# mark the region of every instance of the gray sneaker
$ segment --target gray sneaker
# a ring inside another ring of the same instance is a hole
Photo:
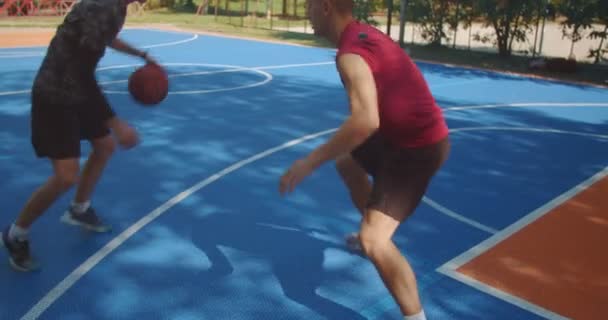
[[[71,206],[64,214],[61,218],[62,222],[73,225],[80,226],[88,230],[101,233],[110,231],[111,227],[103,223],[99,218],[92,207],[90,207],[83,213],[79,214],[74,212]]]
[[[27,240],[22,241],[18,240],[11,240],[8,235],[9,235],[10,226],[5,228],[0,237],[0,241],[7,250],[9,254],[9,261],[11,265],[15,270],[23,272],[27,272],[37,270],[39,267],[38,263],[34,260],[30,254],[29,241]]]

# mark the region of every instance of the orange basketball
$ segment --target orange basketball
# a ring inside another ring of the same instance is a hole
[[[168,94],[168,77],[166,72],[160,65],[149,63],[134,71],[129,78],[128,89],[132,97],[141,104],[146,105],[156,105],[165,99]]]

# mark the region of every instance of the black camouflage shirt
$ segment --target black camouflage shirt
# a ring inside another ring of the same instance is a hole
[[[95,76],[95,70],[99,61],[105,53],[106,48],[115,38],[123,26],[126,15],[126,5],[124,0],[80,0],[72,9],[58,27],[56,33],[49,46],[45,57],[34,82],[34,92],[57,105],[77,105],[86,103],[91,94],[98,92]]]

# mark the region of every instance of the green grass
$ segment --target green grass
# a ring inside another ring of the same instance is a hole
[[[253,15],[246,17],[233,16],[197,15],[186,12],[173,12],[166,9],[160,9],[147,12],[140,16],[129,16],[126,23],[133,26],[144,25],[170,25],[177,28],[268,40],[277,40],[306,45],[328,47],[329,43],[311,35],[282,29],[300,27],[309,27],[304,19],[287,21],[274,16],[272,20],[272,28],[269,20],[261,15],[254,19]],[[421,45],[413,45],[407,44],[410,54],[415,59],[502,71],[530,74],[562,80],[591,83],[608,87],[608,68],[580,62],[578,72],[570,74],[550,72],[530,71],[527,67],[529,58],[518,56],[513,56],[508,58],[500,57],[496,54],[443,47],[432,47]],[[61,18],[55,17],[3,17],[0,21],[0,27],[55,27],[61,22]],[[237,9],[233,3],[229,9]],[[264,11],[263,5],[257,12]]]
[[[579,63],[577,72],[573,74],[543,71],[532,71],[528,69],[528,63],[531,58],[521,56],[501,57],[496,54],[443,47],[436,47],[406,44],[411,56],[416,59],[438,62],[456,65],[510,72],[540,76],[560,80],[589,83],[608,87],[608,66],[603,66],[586,63]]]

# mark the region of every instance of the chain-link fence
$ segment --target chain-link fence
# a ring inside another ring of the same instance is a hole
[[[605,63],[608,56],[608,44],[606,40],[608,25],[608,0],[589,0],[586,15],[581,18],[581,5],[575,8],[576,12],[567,7],[578,0],[397,0],[390,1],[376,0],[355,0],[355,14],[357,18],[372,23],[398,41],[404,44],[434,44],[469,50],[495,52],[504,55],[518,55],[572,58],[582,61]],[[215,16],[216,21],[249,28],[260,28],[308,33],[313,32],[307,22],[305,8],[306,0],[200,0],[197,13]]]
[[[438,45],[467,50],[494,52],[504,56],[515,55],[557,57],[604,64],[608,63],[608,0],[354,0],[356,18],[372,23],[402,44]],[[145,10],[163,8],[207,16],[206,22],[212,17],[212,21],[237,27],[267,29],[305,33],[312,33],[306,14],[306,0],[148,0],[144,6],[130,6],[130,14],[142,15]],[[42,7],[51,8],[51,14],[64,14],[76,0],[0,0],[0,6],[7,15],[34,15],[43,13]]]
[[[203,14],[213,16],[215,21],[241,27],[291,31],[298,32],[307,32],[311,31],[306,18],[306,0],[205,0],[198,7],[197,14]]]

